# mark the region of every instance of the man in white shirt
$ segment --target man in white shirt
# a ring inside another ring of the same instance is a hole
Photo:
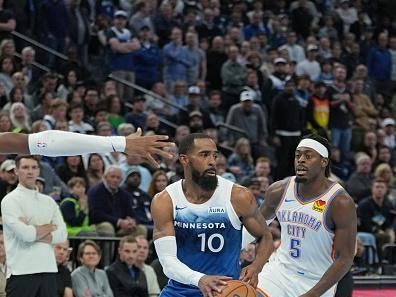
[[[315,45],[314,44],[310,44],[307,48],[307,58],[304,60],[298,63],[296,67],[296,73],[298,76],[305,75],[309,75],[309,76],[312,81],[316,81],[319,77],[321,73],[321,70],[319,62],[317,61],[317,57],[319,48]]]
[[[5,246],[7,262],[7,277],[6,294],[10,297],[56,297],[56,279],[57,265],[52,244],[64,242],[67,237],[66,227],[59,208],[53,199],[49,196],[39,193],[36,188],[36,180],[40,173],[38,160],[33,156],[26,155],[16,157],[16,172],[19,182],[17,188],[5,196],[1,203]]]

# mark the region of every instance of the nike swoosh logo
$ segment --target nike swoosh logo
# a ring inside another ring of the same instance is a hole
[[[286,199],[283,201],[288,202],[293,202],[295,200],[293,199]]]
[[[180,207],[176,206],[175,209],[178,210],[182,210],[188,207]]]

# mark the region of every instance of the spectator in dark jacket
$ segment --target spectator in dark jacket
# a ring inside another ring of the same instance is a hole
[[[353,199],[358,203],[364,198],[370,195],[371,191],[372,176],[371,174],[372,162],[370,157],[367,154],[359,152],[355,158],[355,162],[357,167],[355,172],[353,172],[346,184],[346,189]]]
[[[122,179],[122,174],[121,169],[117,166],[111,165],[105,169],[104,180],[96,186],[91,189],[88,193],[89,216],[90,224],[96,224],[97,233],[106,234],[109,236],[143,233],[145,235],[141,228],[137,228],[136,222],[134,218],[134,214],[130,202],[131,199],[129,194],[124,190],[119,187]]]
[[[141,46],[139,50],[134,53],[134,65],[136,77],[136,83],[141,86],[147,89],[151,89],[154,83],[158,81],[159,73],[159,69],[161,62],[161,56],[159,48],[151,41],[152,33],[149,27],[146,25],[140,29],[139,34],[139,39]]]
[[[123,188],[131,197],[131,204],[135,214],[135,218],[138,224],[143,224],[152,230],[152,226],[153,222],[151,216],[150,209],[152,197],[148,193],[144,191],[139,188],[141,181],[141,175],[140,170],[138,166],[131,166],[126,175],[125,184]]]
[[[39,32],[41,35],[41,39],[44,44],[57,51],[61,53],[65,53],[66,46],[69,42],[69,34],[70,24],[69,17],[67,12],[66,5],[64,0],[50,0],[48,1],[43,1],[39,9],[39,16],[36,18],[39,22]],[[55,55],[48,55],[48,66],[53,67],[55,63]]]
[[[387,48],[388,42],[388,37],[386,33],[381,33],[378,38],[378,47],[375,47],[370,50],[367,63],[369,76],[375,81],[377,90],[381,89],[382,91],[386,91],[386,84],[390,79],[392,63],[391,58],[390,52]]]
[[[148,297],[147,282],[144,272],[135,265],[135,263],[138,251],[137,243],[135,237],[127,236],[121,239],[118,250],[119,258],[112,264],[109,267],[106,271],[112,291],[115,297]]]

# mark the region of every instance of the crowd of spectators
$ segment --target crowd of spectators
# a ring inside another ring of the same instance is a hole
[[[380,258],[382,245],[395,242],[396,214],[396,139],[395,135],[396,93],[396,6],[394,1],[344,0],[246,0],[145,0],[41,0],[0,0],[0,132],[30,133],[53,129],[100,135],[130,135],[140,126],[145,134],[168,134],[177,143],[185,135],[195,132],[209,133],[217,143],[221,153],[217,161],[218,174],[247,187],[253,192],[259,205],[265,200],[266,189],[272,182],[293,174],[294,151],[300,138],[307,133],[318,133],[331,141],[332,179],[344,185],[356,203],[361,237],[364,244],[375,246]],[[169,184],[183,177],[175,147],[173,160],[160,160],[161,166],[159,172],[149,167],[138,157],[115,153],[57,158],[42,157],[40,161],[41,174],[36,183],[42,192],[50,195],[59,203],[70,235],[95,236],[121,236],[131,234],[151,239],[152,227],[150,203],[153,196]],[[17,183],[12,156],[0,156],[0,199],[14,189]],[[67,56],[67,60],[61,59],[14,36],[15,30]],[[144,92],[108,78],[108,73],[151,91]],[[100,253],[94,244],[89,242],[84,248]],[[279,238],[279,227],[272,227],[275,240]]]

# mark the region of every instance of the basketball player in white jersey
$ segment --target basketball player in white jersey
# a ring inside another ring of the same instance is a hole
[[[301,141],[297,147],[295,154],[295,167],[296,175],[272,184],[267,191],[264,203],[260,209],[267,221],[276,218],[280,221],[281,229],[281,244],[276,253],[264,267],[260,274],[258,288],[263,291],[262,295],[269,297],[305,297],[334,296],[337,283],[349,270],[353,262],[355,247],[357,223],[355,205],[352,199],[340,185],[329,180],[329,168],[330,150],[327,140],[318,136],[308,136]]]
[[[168,158],[173,157],[165,150],[175,144],[169,142],[165,142],[168,138],[168,136],[157,135],[153,136],[141,136],[142,132],[139,127],[136,133],[127,137],[119,136],[112,136],[106,137],[102,136],[88,135],[70,132],[50,130],[32,134],[12,133],[0,133],[0,154],[26,154],[52,156],[69,156],[94,153],[124,152],[128,154],[135,154],[141,156],[152,166],[159,167],[153,156],[158,155]]]
[[[156,195],[152,202],[151,208],[154,225],[153,238],[157,253],[165,273],[170,280],[168,284],[161,293],[160,297],[212,297],[223,288],[227,280],[234,279],[240,279],[249,283],[253,286],[257,285],[257,276],[268,259],[273,249],[272,237],[264,219],[257,207],[254,197],[249,190],[216,175],[216,160],[218,153],[216,145],[208,135],[197,133],[188,135],[179,143],[179,158],[184,170],[184,179],[170,185],[162,192]],[[258,238],[257,256],[254,262],[241,271],[239,262],[241,246],[242,226]]]

